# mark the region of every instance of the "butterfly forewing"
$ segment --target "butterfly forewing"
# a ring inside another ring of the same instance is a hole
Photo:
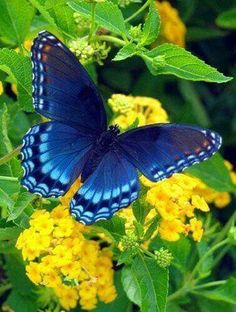
[[[69,125],[81,129],[93,131],[99,134],[106,129],[106,116],[102,100],[93,82],[85,70],[70,50],[61,43],[58,39],[48,32],[42,32],[34,41],[32,48],[33,82],[33,100],[36,111],[41,114],[49,118]]]

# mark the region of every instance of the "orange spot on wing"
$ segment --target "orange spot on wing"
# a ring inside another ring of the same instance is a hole
[[[46,61],[48,57],[46,54],[42,54],[41,59],[43,60],[41,61]]]
[[[202,148],[201,147],[197,147],[196,149],[195,147],[195,153],[197,153],[197,154],[201,152],[202,150]]]
[[[202,147],[207,147],[210,143],[208,140],[204,140],[202,145],[204,146]]]

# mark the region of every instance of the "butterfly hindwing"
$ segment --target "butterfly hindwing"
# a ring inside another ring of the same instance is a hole
[[[221,137],[216,133],[210,130],[200,128],[186,125],[166,124],[157,124],[133,129],[119,136],[119,141],[121,148],[125,151],[127,159],[149,179],[152,181],[158,181],[169,177],[173,174],[182,171],[186,168],[196,163],[203,161],[213,155],[219,148],[221,144]]]
[[[136,169],[130,162],[128,162],[120,151],[109,151],[103,158],[95,171],[85,182],[71,201],[70,210],[71,213],[76,219],[85,224],[91,224],[99,220],[111,218],[114,213],[120,209],[129,205],[137,198],[139,189],[139,184]]]
[[[93,136],[79,132],[74,128],[68,126],[54,121],[55,122],[47,122],[33,126],[23,138],[22,157],[22,166],[24,170],[24,175],[22,179],[22,185],[26,187],[30,192],[37,193],[44,197],[56,196],[57,197],[63,195],[69,188],[74,181],[80,174],[84,164],[87,159],[87,154],[91,148],[95,140]]]
[[[32,56],[31,56],[33,68],[33,98],[34,106],[37,112],[49,118],[69,125],[81,129],[89,129],[99,134],[106,129],[106,116],[102,100],[94,84],[84,68],[80,64],[72,52],[66,46],[50,33],[44,31],[35,39],[31,50]]]

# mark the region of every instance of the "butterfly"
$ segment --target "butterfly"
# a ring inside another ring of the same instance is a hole
[[[167,124],[154,124],[133,129],[121,134],[117,125],[108,126],[106,115],[102,99],[95,85],[86,71],[73,54],[65,45],[49,32],[42,31],[34,41],[31,51],[31,55],[33,70],[32,92],[34,108],[36,112],[52,120],[35,125],[27,132],[23,139],[22,156],[22,165],[24,172],[21,184],[31,192],[46,197],[59,197],[66,193],[74,181],[80,176],[83,183],[72,199],[70,205],[70,213],[76,220],[88,225],[100,220],[108,219],[121,208],[128,206],[137,199],[140,187],[137,171],[139,171],[150,180],[156,182],[169,177],[196,163],[203,161],[213,155],[220,147],[222,141],[220,135],[210,130],[189,125]]]

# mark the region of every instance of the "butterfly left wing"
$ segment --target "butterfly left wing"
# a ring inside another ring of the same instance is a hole
[[[221,147],[221,137],[216,133],[210,130],[188,125],[164,124],[153,124],[155,125],[146,126],[133,129],[122,134],[118,138],[119,143],[125,154],[127,159],[149,179],[155,182],[169,177],[173,174],[179,172],[192,165],[207,159],[215,153]]]
[[[71,214],[79,221],[85,224],[91,224],[99,220],[111,218],[116,211],[120,209],[128,206],[138,197],[139,185],[137,173],[135,167],[125,159],[121,151],[114,150],[107,152],[94,172],[85,182],[71,201],[70,210]]]
[[[88,152],[89,152],[97,137],[80,132],[73,128],[55,121],[34,125],[23,138],[23,146],[21,151],[22,159],[22,166],[24,170],[24,174],[21,182],[23,186],[33,193],[37,193],[44,197],[61,196],[66,192],[74,181],[80,174],[87,159]]]

